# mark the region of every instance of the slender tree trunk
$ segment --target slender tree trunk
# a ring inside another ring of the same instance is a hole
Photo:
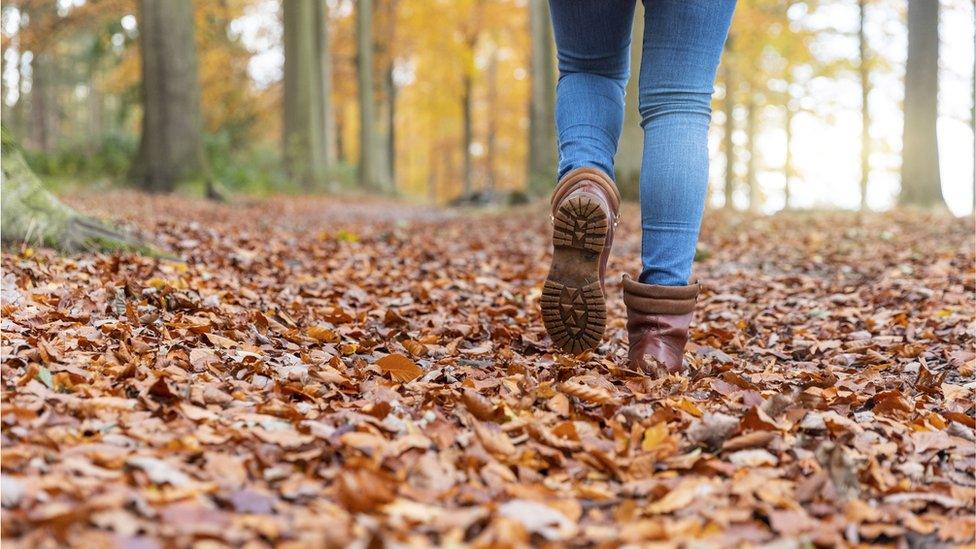
[[[346,163],[348,158],[344,137],[345,117],[345,113],[340,110],[336,112],[335,121],[335,130],[333,134],[335,137],[336,158],[338,163]]]
[[[787,100],[784,111],[785,149],[785,153],[783,170],[784,172],[784,207],[788,210],[792,208],[792,197],[790,184],[794,173],[792,144],[793,138],[792,126],[793,120],[793,113]]]
[[[5,55],[6,51],[0,52],[0,119],[7,121],[11,120],[11,106],[7,104],[6,99],[8,92],[8,87],[6,78],[2,76],[6,74],[8,66],[7,56]]]
[[[637,3],[632,28],[632,40],[630,56],[631,77],[627,84],[625,99],[625,112],[624,125],[615,160],[616,182],[623,198],[634,200],[638,199],[640,174],[643,156],[644,135],[641,125],[641,116],[638,108],[639,82],[638,75],[642,52],[642,39],[644,31],[643,3]]]
[[[57,107],[51,103],[50,83],[49,79],[50,75],[48,55],[43,52],[36,52],[32,60],[31,85],[30,99],[31,103],[31,144],[37,150],[47,153],[52,151],[52,134],[50,110]]]
[[[336,132],[336,120],[332,97],[332,69],[331,40],[329,30],[329,10],[327,0],[316,0],[317,15],[315,19],[318,24],[316,35],[318,39],[318,52],[321,79],[320,86],[320,102],[322,114],[322,122],[324,158],[324,168],[327,170],[335,164],[337,159]]]
[[[15,132],[20,135],[26,136],[26,111],[27,97],[25,82],[25,77],[23,67],[24,62],[22,55],[18,54],[16,66],[17,76],[17,102],[13,105],[12,120],[12,127]]]
[[[473,190],[473,171],[471,151],[471,147],[473,139],[472,118],[472,105],[473,101],[472,92],[473,84],[471,75],[466,73],[463,77],[462,84],[462,149],[463,167],[463,195],[468,196]]]
[[[488,120],[486,142],[486,190],[493,195],[496,190],[496,153],[497,119],[499,114],[498,103],[497,77],[498,69],[498,43],[494,40],[487,70],[488,104]]]
[[[194,16],[192,0],[139,0],[139,35],[142,65],[143,120],[139,150],[130,170],[130,178],[142,188],[153,191],[171,191],[179,182],[201,177],[207,177],[202,138],[202,122],[196,48],[194,38]]]
[[[387,156],[389,177],[391,182],[396,182],[396,115],[397,111],[396,104],[398,93],[394,76],[394,64],[392,58],[386,74],[387,82],[387,91],[389,95],[387,114]]]
[[[95,153],[99,145],[103,141],[104,127],[104,99],[98,87],[97,78],[97,61],[93,61],[89,64],[88,77],[88,96],[87,96],[89,132],[88,149],[90,153]]]
[[[374,82],[374,48],[372,32],[373,0],[359,0],[356,5],[357,24],[356,29],[358,64],[360,135],[359,177],[361,186],[365,189],[387,192],[391,190],[389,181],[384,180],[379,151],[379,141],[377,133]]]
[[[723,206],[726,210],[734,209],[735,205],[733,200],[735,191],[735,143],[732,138],[735,134],[735,77],[729,63],[722,63],[722,73],[725,84],[725,100],[722,106],[725,117],[725,126],[722,132],[722,148],[725,155],[725,185],[723,189],[725,196],[725,202]]]
[[[283,105],[283,156],[289,177],[299,182],[306,188],[313,188],[324,180],[326,150],[324,140],[324,99],[322,88],[324,78],[320,53],[321,39],[319,35],[322,25],[318,20],[321,13],[319,0],[290,0],[283,3],[283,34],[285,51]]]
[[[381,180],[389,182],[391,186],[394,181],[395,163],[395,112],[396,90],[393,71],[395,60],[393,50],[395,41],[397,17],[397,0],[380,0],[376,10],[381,19],[378,24],[375,19],[373,24],[379,27],[378,32],[374,33],[377,39],[374,46],[376,53],[374,57],[379,75],[379,89],[377,118],[378,136],[377,162]]]
[[[858,31],[859,59],[858,68],[861,90],[861,110],[862,126],[860,167],[861,171],[860,178],[860,207],[862,211],[867,209],[867,195],[870,173],[871,138],[870,133],[871,122],[869,101],[870,87],[870,76],[868,62],[869,53],[865,31],[866,13],[866,0],[859,0],[859,22]]]
[[[557,157],[554,114],[555,104],[555,64],[554,43],[550,28],[548,6],[546,0],[528,0],[529,12],[531,47],[530,63],[531,67],[530,126],[528,165],[528,190],[538,193],[546,193],[551,190],[556,173]]]
[[[938,55],[939,45],[938,25],[939,3],[933,0],[908,0],[908,52],[906,64],[905,83],[903,144],[901,176],[902,185],[899,202],[904,205],[935,207],[942,205],[937,138]]]
[[[749,191],[749,210],[754,212],[760,210],[760,195],[757,178],[757,134],[758,110],[754,91],[750,88],[748,92],[746,106],[746,124],[747,154],[746,179]]]
[[[725,59],[722,65],[722,71],[725,88],[725,95],[723,107],[725,118],[723,136],[723,146],[725,158],[724,191],[724,208],[731,211],[734,207],[735,174],[736,156],[735,145],[733,140],[735,128],[735,99],[736,83],[734,71],[731,66],[732,43],[731,36],[726,43],[726,52]]]
[[[976,217],[976,33],[974,33],[974,45],[973,68],[971,77],[972,97],[970,120],[970,125],[974,140],[974,152],[973,177],[972,214]],[[976,27],[976,0],[973,0],[973,19],[974,27]]]

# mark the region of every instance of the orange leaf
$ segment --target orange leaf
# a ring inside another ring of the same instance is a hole
[[[332,330],[320,325],[308,327],[306,332],[308,336],[322,343],[335,343],[339,341],[339,336]]]
[[[377,364],[382,372],[391,374],[397,380],[403,382],[408,382],[421,376],[425,372],[422,368],[409,358],[401,354],[391,354],[378,359]]]

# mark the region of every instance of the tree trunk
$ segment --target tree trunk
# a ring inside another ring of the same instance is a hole
[[[760,209],[760,195],[757,178],[757,126],[758,110],[754,91],[750,88],[748,92],[746,105],[747,117],[746,122],[747,156],[746,177],[749,193],[749,210],[755,212]]]
[[[200,100],[201,96],[194,36],[194,16],[192,0],[139,0],[139,37],[142,60],[141,68],[142,78],[143,117],[139,149],[130,171],[130,178],[139,186],[149,191],[164,192],[171,191],[181,182],[204,177],[209,182],[203,148]]]
[[[92,60],[89,65],[88,78],[88,92],[87,101],[88,109],[89,137],[87,145],[90,153],[94,154],[103,140],[104,128],[104,99],[97,85],[98,74],[97,70],[98,66],[96,60]]]
[[[47,246],[66,252],[83,251],[134,251],[157,257],[172,257],[146,243],[107,224],[85,216],[64,204],[42,186],[40,181],[27,165],[20,151],[5,128],[2,128],[2,155],[4,160],[0,177],[3,199],[0,203],[0,232],[5,243],[21,243],[31,246]]]
[[[871,139],[870,134],[871,122],[869,104],[870,83],[868,61],[868,48],[865,30],[866,14],[866,0],[859,0],[859,22],[858,31],[859,59],[858,68],[861,90],[861,110],[862,126],[860,167],[861,171],[860,178],[860,207],[862,211],[867,209],[867,194],[870,172]]]
[[[792,208],[792,197],[790,185],[794,171],[793,162],[792,140],[793,136],[792,128],[793,118],[793,113],[790,107],[788,98],[784,108],[785,151],[784,164],[783,168],[784,174],[784,208],[788,210]]]
[[[466,73],[462,78],[462,144],[463,172],[463,195],[468,196],[473,190],[473,172],[471,152],[471,147],[473,138],[472,121],[472,104],[473,100],[472,93],[473,84],[471,75]]]
[[[385,75],[387,84],[386,91],[388,95],[386,115],[387,115],[386,130],[387,170],[390,182],[396,182],[396,103],[398,91],[394,77],[394,63],[392,58]]]
[[[356,29],[358,64],[359,105],[360,123],[360,143],[359,176],[361,186],[365,189],[384,192],[390,191],[390,182],[384,180],[379,151],[379,140],[377,135],[374,84],[373,40],[372,33],[373,0],[359,0],[356,5]]]
[[[498,69],[498,42],[493,41],[491,53],[487,69],[487,91],[488,119],[486,141],[486,190],[492,195],[496,190],[496,154],[497,120],[499,114],[498,103],[497,77]]]
[[[13,111],[11,116],[12,126],[15,131],[20,135],[27,135],[26,128],[26,114],[27,94],[25,90],[25,78],[23,68],[23,59],[22,55],[18,55],[16,64],[17,80],[17,100],[12,109]]]
[[[549,192],[553,186],[553,181],[556,175],[557,157],[554,116],[555,102],[555,64],[554,43],[550,28],[548,7],[546,0],[529,0],[529,12],[531,47],[530,63],[531,67],[530,126],[528,165],[528,187],[530,191],[541,194]]]
[[[50,62],[46,53],[42,52],[36,52],[31,63],[31,90],[30,95],[31,131],[31,143],[34,148],[47,154],[52,151],[53,131],[51,127],[51,110],[57,108],[51,97],[50,89],[51,84],[49,80],[51,73],[49,66]]]
[[[632,39],[630,55],[630,63],[631,77],[627,84],[625,99],[625,113],[624,124],[615,159],[616,182],[623,198],[637,201],[639,194],[639,184],[643,155],[644,136],[638,104],[639,94],[639,69],[641,62],[644,21],[641,2],[635,10],[632,28]]]
[[[321,77],[320,88],[320,102],[322,114],[323,146],[325,156],[324,163],[326,169],[332,167],[337,160],[336,120],[332,97],[332,68],[331,45],[329,30],[329,10],[327,0],[316,0],[317,15],[315,19],[318,24],[316,31],[318,41],[318,54],[320,62],[320,73]]]
[[[374,44],[376,62],[379,74],[379,96],[377,118],[378,133],[377,144],[377,161],[381,180],[389,182],[391,187],[394,181],[395,161],[395,111],[396,91],[393,73],[395,61],[393,51],[396,29],[397,0],[381,0],[377,10],[381,18],[379,25],[378,34],[374,32],[377,39]]]
[[[285,57],[284,71],[283,112],[283,156],[289,177],[299,182],[307,189],[317,186],[324,180],[326,149],[324,141],[324,96],[322,92],[324,77],[320,53],[321,41],[320,32],[323,25],[318,19],[321,13],[319,0],[291,0],[283,3],[283,33]]]
[[[724,208],[731,210],[734,206],[734,201],[736,152],[733,139],[735,128],[735,120],[734,116],[736,81],[734,71],[731,66],[731,37],[726,42],[726,58],[722,65],[723,69],[722,73],[725,87],[725,95],[723,108],[725,117],[723,136],[723,144],[725,159],[724,190]]]
[[[903,141],[901,176],[902,187],[899,198],[900,204],[927,207],[936,207],[942,205],[937,138],[938,55],[939,45],[938,25],[939,3],[933,0],[908,0],[908,52],[906,64],[905,83]]]

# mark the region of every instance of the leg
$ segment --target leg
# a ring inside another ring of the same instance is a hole
[[[639,105],[645,137],[640,186],[643,237],[642,244],[642,271],[639,281],[648,284],[678,286],[688,284],[705,201],[708,175],[707,134],[711,111],[710,104],[715,75],[735,5],[735,0],[646,0],[645,23],[639,91]]]
[[[629,55],[633,14],[636,0],[549,0],[557,49],[559,76],[557,89],[555,118],[559,148],[558,178],[575,168],[593,165],[612,177],[613,171],[613,160],[623,123],[624,93],[629,74]]]
[[[553,257],[540,301],[543,320],[554,345],[568,352],[577,353],[598,347],[606,328],[605,269],[613,238],[613,229],[619,205],[619,195],[612,180],[613,159],[622,128],[624,92],[629,72],[630,29],[636,0],[549,0],[557,46],[560,75],[557,91],[555,115],[560,154],[558,180],[551,202]]]

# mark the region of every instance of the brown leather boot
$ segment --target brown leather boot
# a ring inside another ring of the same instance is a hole
[[[562,178],[554,190],[551,202],[551,214],[553,225],[553,258],[541,299],[542,315],[546,329],[556,346],[569,353],[578,353],[595,348],[599,345],[605,329],[606,313],[604,276],[613,238],[613,229],[616,224],[620,198],[614,181],[599,169],[584,167],[570,171]]]
[[[639,283],[624,274],[623,285],[624,300],[627,310],[627,324],[629,347],[629,368],[653,375],[661,373],[662,367],[669,372],[679,371],[682,367],[684,350],[688,340],[688,331],[700,287],[698,283],[684,286],[664,286]]]

